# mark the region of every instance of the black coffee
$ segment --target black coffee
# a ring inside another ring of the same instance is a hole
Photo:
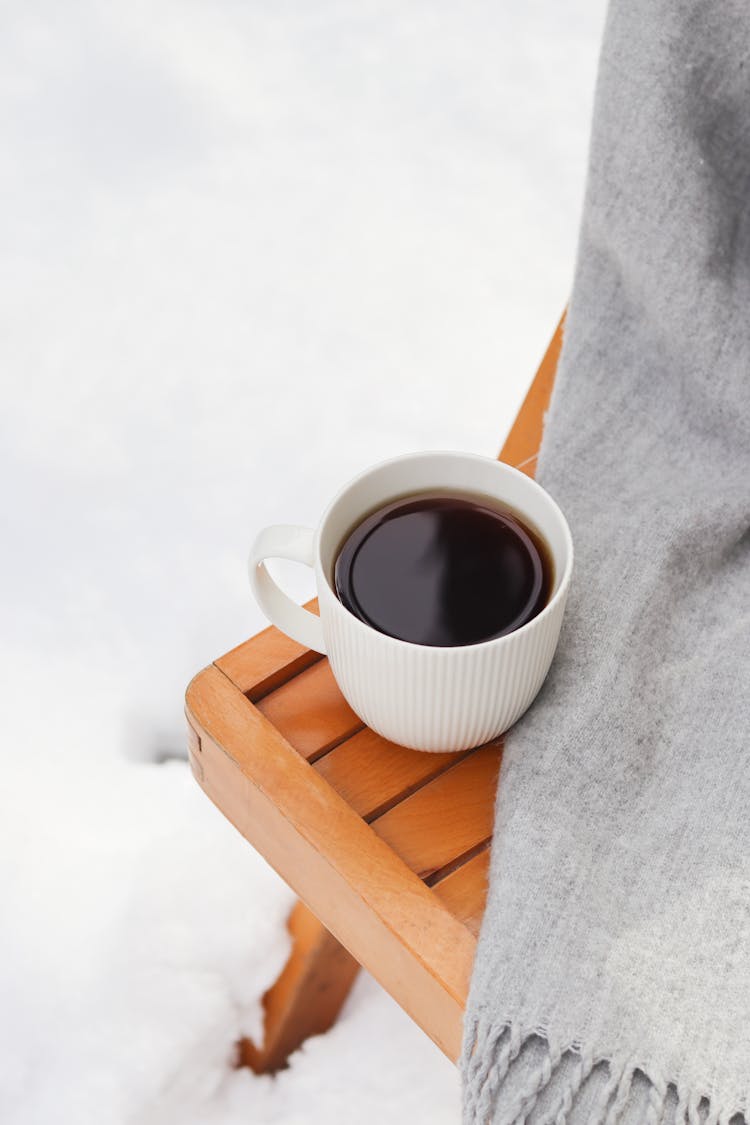
[[[336,593],[343,604],[360,619],[383,633],[406,641],[433,646],[465,646],[502,636],[525,624],[540,612],[549,598],[553,577],[550,552],[541,536],[510,511],[493,507],[490,499],[432,492],[401,498],[376,510],[347,535],[336,559],[334,576]]]

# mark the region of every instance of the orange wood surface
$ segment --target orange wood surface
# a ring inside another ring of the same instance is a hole
[[[273,690],[280,684],[290,679],[300,671],[321,659],[320,653],[306,649],[273,626],[269,626],[214,662],[242,692],[254,701]],[[317,612],[317,598],[305,604],[307,608]]]
[[[530,476],[535,476],[537,455],[541,444],[545,419],[552,392],[563,340],[565,318],[563,314],[511,430],[501,450],[499,459],[523,471]]]
[[[486,898],[489,873],[490,851],[487,845],[466,862],[440,880],[432,884],[435,893],[456,917],[465,924],[472,934],[478,935],[484,910]]]
[[[366,967],[453,1060],[460,1049],[463,1011],[486,895],[495,794],[501,755],[501,741],[459,754],[424,754],[391,744],[363,726],[339,692],[326,659],[308,651],[271,627],[232,650],[195,678],[188,689],[189,755],[194,775],[212,800],[294,889],[302,901],[290,919],[293,951],[277,983],[265,994],[265,1043],[241,1045],[243,1060],[258,1070],[275,1070],[306,1036],[329,1026],[344,999],[360,963]],[[533,475],[562,338],[561,320],[500,457]]]
[[[258,708],[302,755],[311,761],[348,736],[363,728],[363,723],[347,704],[338,688],[327,660],[318,661],[261,699],[257,704]]]
[[[494,805],[501,754],[501,744],[494,743],[477,750],[428,783],[373,822],[374,831],[424,880],[473,850],[491,837]]]
[[[302,902],[298,902],[289,917],[288,928],[293,944],[293,952],[277,980],[263,997],[265,1036],[262,1044],[257,1045],[249,1039],[240,1043],[240,1061],[258,1073],[272,1073],[283,1067],[290,1054],[310,1035],[323,1033],[332,1026],[360,968],[359,964]]]
[[[329,752],[315,763],[315,768],[355,811],[369,821],[382,814],[463,757],[464,753],[424,753],[399,746],[386,740],[368,728],[364,728]]]

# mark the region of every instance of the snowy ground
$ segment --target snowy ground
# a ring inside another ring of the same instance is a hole
[[[17,0],[0,12],[1,409],[3,776],[0,816],[0,1120],[5,1125],[315,1125],[339,1121],[440,1125],[458,1120],[458,1082],[454,1069],[369,978],[362,977],[335,1031],[309,1043],[275,1082],[230,1069],[234,1040],[258,1028],[258,998],[285,958],[286,889],[211,807],[191,780],[183,757],[182,692],[191,674],[263,624],[246,587],[244,557],[254,529],[278,520],[311,524],[336,486],[367,464],[400,451],[443,447],[496,453],[565,299],[572,273],[602,1],[449,4],[446,0],[285,0],[24,4]],[[291,566],[283,574],[300,596],[311,588]]]

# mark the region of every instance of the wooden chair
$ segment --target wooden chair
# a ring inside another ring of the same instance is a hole
[[[239,1059],[257,1072],[277,1071],[307,1036],[327,1030],[334,1021],[362,964],[453,1061],[460,1052],[463,1014],[485,898],[495,794],[503,740],[460,753],[420,753],[389,743],[362,724],[339,693],[325,657],[301,647],[271,626],[224,656],[193,678],[186,695],[190,763],[196,779],[213,802],[300,896],[287,924],[294,943],[284,971],[264,997],[264,1043],[240,1043]],[[501,459],[533,475],[561,343],[561,321],[501,453]]]

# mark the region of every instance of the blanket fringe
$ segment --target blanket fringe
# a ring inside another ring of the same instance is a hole
[[[616,1059],[577,1043],[562,1046],[553,1042],[545,1031],[538,1028],[524,1030],[514,1022],[497,1025],[475,1018],[465,1029],[461,1066],[463,1089],[463,1125],[750,1125],[746,1104],[725,1107],[709,1089],[685,1088],[680,1082],[668,1080],[641,1059]]]

